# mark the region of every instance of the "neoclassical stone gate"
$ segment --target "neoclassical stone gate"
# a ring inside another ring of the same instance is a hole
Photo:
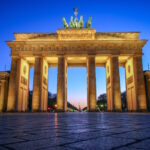
[[[87,111],[96,111],[96,81],[95,70],[96,66],[102,66],[106,67],[107,103],[107,107],[108,111],[121,111],[122,107],[121,100],[119,66],[125,67],[127,100],[128,111],[134,111],[147,110],[145,88],[144,78],[142,64],[142,48],[145,44],[147,40],[139,40],[139,32],[98,32],[94,29],[60,29],[55,33],[14,33],[15,39],[16,40],[7,42],[11,50],[11,56],[12,60],[8,94],[7,111],[27,111],[29,86],[29,71],[30,67],[34,67],[33,97],[32,98],[32,111],[47,111],[48,99],[48,67],[53,66],[58,66],[57,97],[57,111],[67,111],[67,66],[87,66]]]

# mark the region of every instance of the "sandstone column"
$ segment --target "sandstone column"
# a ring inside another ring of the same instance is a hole
[[[116,56],[112,56],[114,57],[111,57],[107,60],[106,65],[106,79],[107,95],[107,110],[110,111],[121,111],[122,109],[121,100],[120,83],[119,70],[118,57]]]
[[[47,111],[48,101],[48,64],[46,60],[43,60],[45,59],[41,57],[37,57],[35,58],[34,73],[34,77],[33,88],[32,105],[32,111]]]
[[[8,89],[9,77],[9,73],[7,72],[0,72],[0,112],[5,112],[7,108],[8,93]]]
[[[126,71],[126,80],[127,102],[128,110],[131,111],[135,111],[140,110],[138,111],[143,111],[147,110],[146,101],[145,85],[144,81],[144,77],[142,65],[142,58],[140,57],[132,57],[128,59],[125,65]]]
[[[42,81],[41,86],[41,94],[40,107],[41,111],[47,111],[48,105],[48,64],[46,60],[44,59],[42,59],[42,79],[41,83]]]
[[[6,111],[7,106],[8,92],[8,74],[5,78],[5,76],[1,78],[0,76],[0,112],[2,112]]]
[[[88,56],[87,65],[87,111],[96,111],[96,83],[95,68],[95,56]]]
[[[67,70],[68,64],[67,66],[67,61],[65,59],[65,95],[64,106],[64,110],[67,111]]]
[[[12,58],[11,67],[10,77],[9,82],[8,97],[7,110],[8,111],[16,111],[16,107],[17,93],[17,82],[16,82],[18,78],[18,73],[17,75],[18,71],[17,66],[18,62],[18,58]]]
[[[4,95],[5,97],[4,93],[5,89],[4,88],[4,82],[6,81],[0,81],[0,112],[3,112],[4,110],[4,102],[5,98]]]
[[[67,88],[66,83],[67,85],[67,68],[66,61],[64,57],[65,56],[59,56],[58,61],[58,70],[57,85],[57,111],[67,111]]]
[[[146,95],[147,107],[150,112],[150,71],[145,71],[144,73],[145,81]]]

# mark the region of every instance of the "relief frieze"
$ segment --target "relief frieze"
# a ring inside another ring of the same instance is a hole
[[[107,85],[111,84],[110,83],[110,77],[108,77],[107,80]]]
[[[128,85],[132,83],[133,81],[133,76],[131,76],[127,79],[127,83]]]
[[[46,85],[48,84],[48,80],[44,77],[43,78],[43,84]]]
[[[38,52],[36,51],[42,52],[47,51],[54,52],[58,53],[56,52],[77,52],[82,50],[87,51],[93,51],[97,53],[101,53],[106,51],[106,52],[111,50],[113,54],[114,53],[118,52],[121,53],[135,53],[136,50],[136,53],[140,53],[142,51],[138,51],[135,49],[133,49],[133,45],[121,44],[111,43],[107,43],[107,44],[104,42],[99,43],[95,42],[95,43],[90,42],[84,43],[64,43],[60,42],[62,43],[55,43],[57,44],[52,43],[44,44],[45,45],[41,45],[35,44],[37,45],[31,45],[33,44],[26,46],[26,45],[19,47],[15,47],[14,50],[17,51],[33,51]],[[131,50],[132,48],[132,52]]]
[[[93,39],[93,35],[91,34],[60,34],[58,37],[59,40],[80,40],[78,39],[83,40],[89,40]]]
[[[27,85],[27,79],[25,77],[21,76],[21,83],[25,85]]]

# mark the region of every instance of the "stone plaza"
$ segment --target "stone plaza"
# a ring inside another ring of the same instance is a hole
[[[150,113],[109,113],[96,113],[92,113],[10,113],[0,114],[0,150],[12,149],[19,150],[37,149],[64,150],[107,150],[111,149],[116,150],[124,149],[122,150],[135,149],[150,149]]]

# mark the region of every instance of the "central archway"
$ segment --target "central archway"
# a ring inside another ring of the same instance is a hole
[[[85,67],[68,67],[67,74],[67,102],[74,106],[80,111],[82,109],[84,109],[85,110],[87,106],[87,68]],[[70,111],[74,111],[72,110],[71,110],[68,106],[68,110]]]

